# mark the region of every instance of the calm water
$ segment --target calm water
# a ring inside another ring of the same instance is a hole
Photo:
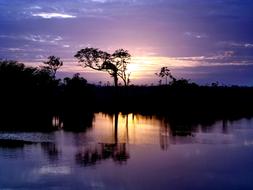
[[[220,121],[208,126],[199,125],[191,127],[186,127],[182,130],[175,130],[170,123],[156,117],[147,117],[129,114],[128,116],[119,115],[115,123],[115,116],[111,116],[100,113],[95,115],[92,127],[82,132],[74,133],[61,130],[51,133],[14,133],[0,132],[0,139],[4,139],[0,145],[0,189],[114,189],[118,190],[131,189],[229,189],[253,189],[253,120],[242,119],[234,122]],[[56,117],[53,124],[61,126]]]

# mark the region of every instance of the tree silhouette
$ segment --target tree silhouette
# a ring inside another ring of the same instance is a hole
[[[128,86],[130,82],[130,74],[132,73],[127,73],[127,66],[130,62],[131,56],[127,50],[121,49],[117,49],[112,55],[113,61],[116,66],[118,69],[118,73],[117,73],[119,77],[123,80],[125,86]]]
[[[125,85],[128,85],[130,80],[129,79],[130,75],[126,73],[127,69],[127,66],[129,63],[131,55],[125,50],[121,49],[117,50],[112,54],[102,51],[96,48],[84,48],[86,49],[82,49],[76,53],[75,57],[76,57],[83,67],[88,67],[94,70],[101,71],[105,71],[109,73],[109,75],[113,77],[115,86],[117,87],[118,85],[118,77],[120,77],[123,81]]]
[[[41,67],[50,71],[53,77],[55,77],[57,70],[63,65],[63,61],[61,61],[59,57],[51,56],[49,56],[48,59],[48,61],[46,61],[42,62],[46,65],[45,66]]]
[[[155,75],[156,75],[162,79],[165,77],[165,83],[167,86],[168,82],[168,76],[174,83],[176,80],[176,78],[174,78],[169,69],[167,68],[169,67],[163,67],[161,68],[159,73],[155,73]]]
[[[111,60],[108,60],[104,61],[104,62],[101,67],[102,70],[106,70],[113,78],[114,80],[114,84],[116,88],[118,85],[118,71],[119,71],[116,65],[113,64]]]

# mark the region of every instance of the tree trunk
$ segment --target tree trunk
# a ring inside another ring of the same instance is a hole
[[[114,81],[115,87],[118,87],[118,76],[116,75],[112,76],[114,77]]]
[[[127,81],[126,80],[122,80],[124,81],[124,85],[125,87],[128,86]]]

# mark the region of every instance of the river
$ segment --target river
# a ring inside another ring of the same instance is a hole
[[[234,121],[224,120],[218,120],[208,124],[197,124],[189,126],[175,126],[161,117],[155,116],[145,116],[137,114],[117,115],[100,113],[96,113],[93,118],[92,125],[82,131],[69,132],[61,129],[63,124],[56,117],[52,123],[60,129],[53,132],[42,133],[38,132],[0,132],[0,189],[72,189],[114,189],[119,190],[132,189],[196,189],[214,190],[219,189],[253,189],[253,119],[242,119]]]

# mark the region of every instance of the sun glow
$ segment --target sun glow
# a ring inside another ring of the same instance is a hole
[[[132,63],[128,65],[128,72],[131,73],[131,79],[136,80],[142,79],[146,75],[150,75],[154,74],[154,73],[160,66],[160,65],[157,61],[152,59],[152,57],[133,57],[131,62]]]
[[[135,72],[139,70],[139,65],[135,63],[131,64],[130,63],[127,67],[127,73],[131,73]]]
[[[156,78],[155,73],[159,72],[160,68],[163,67],[168,67],[173,71],[179,69],[179,68],[194,67],[198,66],[202,64],[201,59],[202,58],[196,57],[173,57],[153,56],[133,56],[131,62],[128,66],[128,68],[127,73],[131,73],[130,79],[132,84],[147,84],[152,83],[157,81],[157,76]]]
[[[157,76],[154,75],[159,71],[161,67],[169,67],[174,73],[174,69],[188,67],[200,66],[202,57],[173,57],[151,56],[133,56],[130,62],[127,66],[127,74],[130,74],[130,80],[131,84],[150,84],[157,81]],[[81,73],[82,77],[83,77],[92,83],[97,83],[100,81],[111,81],[110,76],[105,72],[96,71],[88,68],[84,68],[80,66],[80,64],[71,59],[65,59],[63,67],[59,69],[58,73],[58,77],[66,76],[72,77],[74,73]],[[43,61],[39,60],[33,63],[28,63],[28,65],[37,65]]]

